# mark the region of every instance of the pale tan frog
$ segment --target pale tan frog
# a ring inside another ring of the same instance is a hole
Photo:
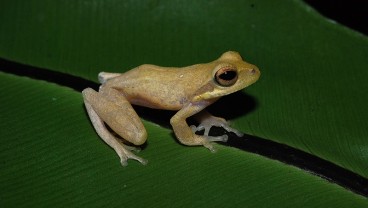
[[[182,68],[166,67],[161,67],[153,65],[142,65],[122,74],[101,72],[98,76],[101,83],[98,93],[90,88],[83,90],[84,103],[93,125],[99,136],[111,147],[115,150],[119,157],[122,165],[126,167],[128,159],[134,159],[146,165],[147,161],[135,155],[130,151],[135,148],[125,144],[117,138],[106,128],[105,123],[117,134],[130,143],[136,145],[141,145],[146,141],[147,133],[140,119],[132,107],[131,104],[157,109],[173,110],[178,111],[170,120],[174,132],[177,138],[181,143],[189,146],[202,145],[214,152],[211,141],[227,141],[227,135],[219,136],[209,136],[208,133],[211,126],[219,126],[240,136],[243,134],[229,126],[225,119],[213,116],[203,109],[210,105],[223,96],[236,92],[250,85],[258,80],[260,73],[257,67],[243,61],[241,57],[237,52],[230,51],[225,53],[218,59],[210,63],[198,64]],[[194,116],[200,123],[198,127],[189,127],[186,121],[187,117]],[[204,136],[197,135],[193,132],[205,129]]]

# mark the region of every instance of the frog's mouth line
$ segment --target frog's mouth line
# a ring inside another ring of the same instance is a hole
[[[358,194],[368,197],[368,179],[365,178],[355,173],[330,162],[322,159],[318,157],[286,145],[278,143],[251,135],[245,135],[242,137],[238,137],[232,133],[228,133],[229,139],[227,143],[220,143],[222,144],[240,149],[244,151],[250,152],[275,160],[300,168],[308,172],[318,176],[330,182],[337,184]],[[21,76],[25,76],[33,79],[46,81],[52,83],[71,88],[79,92],[88,87],[91,87],[98,91],[99,84],[92,81],[75,76],[63,73],[31,66],[26,65],[5,60],[0,58],[0,71],[11,74]],[[214,127],[212,130],[216,136],[216,132],[222,131],[222,135],[224,130],[221,128]],[[146,113],[152,111],[156,111],[154,110],[147,110]],[[158,117],[161,119],[166,116]],[[148,116],[143,114],[143,117]],[[154,112],[152,115],[156,115]]]

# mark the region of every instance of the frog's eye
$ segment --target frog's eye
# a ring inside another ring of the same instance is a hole
[[[238,77],[237,72],[235,69],[231,68],[222,68],[218,70],[215,75],[215,79],[218,84],[225,87],[233,85],[237,80]]]

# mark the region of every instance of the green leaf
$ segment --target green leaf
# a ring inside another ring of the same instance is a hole
[[[366,37],[325,19],[300,1],[286,0],[281,2],[263,1],[162,1],[66,1],[14,1],[0,2],[0,8],[5,8],[0,14],[0,56],[18,62],[95,80],[99,71],[121,72],[144,63],[168,66],[183,66],[213,60],[226,50],[238,50],[246,60],[257,65],[262,73],[261,79],[244,92],[256,100],[256,108],[250,112],[234,118],[234,126],[247,133],[289,145],[330,161],[368,178],[368,130],[366,126],[368,94],[365,84],[368,73],[368,41]],[[366,199],[332,183],[294,167],[233,148],[216,145],[218,152],[214,155],[202,147],[186,147],[178,144],[170,130],[145,121],[145,125],[149,134],[147,145],[139,155],[149,160],[147,167],[130,160],[127,168],[120,167],[116,154],[100,140],[94,131],[84,109],[81,94],[71,89],[42,81],[0,73],[1,87],[0,105],[1,118],[0,129],[0,207],[96,206],[153,207],[192,206],[277,207],[363,207],[368,205]],[[227,115],[226,107],[219,114]]]
[[[146,167],[132,160],[126,168],[121,167],[118,159],[114,152],[103,143],[94,132],[83,109],[82,99],[79,93],[67,88],[48,83],[1,73],[0,78],[2,83],[0,90],[3,92],[10,88],[12,93],[4,93],[0,98],[2,119],[1,132],[0,157],[1,170],[0,175],[1,201],[2,207],[26,207],[107,206],[141,207],[146,206],[160,207],[183,206],[223,206],[229,204],[235,207],[269,205],[270,207],[303,206],[306,201],[315,207],[338,206],[345,207],[352,206],[358,207],[368,204],[365,199],[323,179],[282,163],[244,152],[236,149],[218,146],[219,151],[214,155],[204,148],[187,148],[175,143],[171,131],[159,127],[151,123],[145,122],[148,131],[153,132],[146,149],[139,154],[151,161]]]

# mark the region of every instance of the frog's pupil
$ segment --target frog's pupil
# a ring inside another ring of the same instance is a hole
[[[220,74],[219,78],[223,80],[229,81],[235,78],[237,74],[236,73],[235,71],[225,71],[224,73]]]

